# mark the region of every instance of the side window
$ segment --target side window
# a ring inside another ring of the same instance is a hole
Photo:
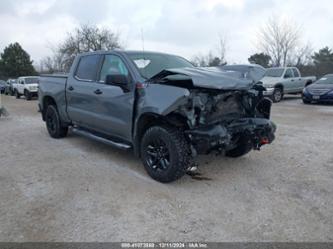
[[[292,78],[293,77],[293,73],[291,69],[287,69],[285,74],[284,78]]]
[[[298,70],[295,68],[293,68],[294,77],[296,78],[300,77]]]
[[[121,58],[115,55],[105,55],[105,56],[102,68],[100,74],[99,80],[100,82],[104,82],[106,78],[107,75],[123,75],[127,77],[130,75],[126,66],[121,59]]]
[[[100,57],[100,55],[89,55],[81,57],[75,75],[79,80],[84,80],[93,81],[96,79],[96,75],[99,61]]]

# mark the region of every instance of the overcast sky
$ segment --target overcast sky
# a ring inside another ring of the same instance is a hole
[[[189,59],[194,55],[200,53],[204,54],[217,48],[218,37],[223,34],[227,39],[227,62],[232,63],[244,63],[252,53],[257,52],[255,44],[257,30],[272,16],[281,16],[301,25],[304,43],[309,40],[315,50],[327,46],[333,47],[333,0],[327,0],[210,0],[88,0],[0,0],[0,50],[10,43],[17,41],[22,45],[36,63],[45,56],[51,54],[50,48],[63,40],[66,34],[79,24],[95,24],[109,28],[121,34],[121,40],[125,45],[127,49],[142,49],[141,30],[143,30],[146,50],[162,51],[181,55]]]

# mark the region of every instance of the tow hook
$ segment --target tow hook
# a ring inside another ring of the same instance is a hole
[[[259,139],[259,142],[258,139],[256,143],[254,143],[255,145],[254,149],[256,150],[260,150],[261,146],[265,145],[270,143],[269,139],[267,137],[263,137]]]
[[[270,143],[268,138],[267,137],[263,137],[262,139],[261,137],[260,144],[261,145],[269,144]]]

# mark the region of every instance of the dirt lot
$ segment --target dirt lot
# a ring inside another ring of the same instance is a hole
[[[12,116],[0,120],[0,241],[181,241],[333,241],[333,106],[317,105],[304,106],[298,97],[291,97],[273,106],[273,119],[278,126],[277,139],[273,144],[239,159],[229,159],[212,155],[199,158],[203,175],[210,179],[198,181],[187,176],[176,182],[166,185],[155,182],[147,176],[140,162],[129,152],[124,152],[75,135],[59,140],[55,140],[49,137],[37,109],[37,101],[17,100],[13,97],[4,96],[3,101]]]

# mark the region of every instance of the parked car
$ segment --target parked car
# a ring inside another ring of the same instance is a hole
[[[327,74],[318,80],[313,84],[304,88],[302,95],[302,99],[305,104],[308,104],[312,102],[332,102],[333,104],[333,74]]]
[[[265,96],[269,96],[275,102],[280,102],[283,98],[285,94],[298,94],[302,93],[304,87],[308,86],[316,80],[316,76],[302,77],[299,71],[296,67],[278,67],[272,68],[267,69],[265,76],[262,80],[264,87],[266,87],[266,91],[264,93]]]
[[[193,167],[193,158],[198,154],[206,154],[216,150],[230,157],[238,157],[273,141],[276,128],[273,122],[269,120],[270,116],[271,100],[264,98],[262,94],[264,88],[252,79],[234,77],[235,73],[216,68],[196,68],[186,60],[178,56],[160,53],[127,51],[101,51],[82,54],[75,59],[68,76],[45,75],[41,77],[39,89],[39,106],[49,134],[53,138],[65,137],[70,126],[75,133],[124,149],[133,149],[135,154],[140,157],[147,172],[154,179],[161,182],[171,182],[181,177]]]
[[[7,85],[5,81],[1,80],[0,81],[0,94],[4,94],[5,93],[6,85]]]
[[[5,92],[6,95],[10,95],[13,96],[14,94],[14,86],[12,85],[16,84],[17,80],[15,79],[8,79],[7,82],[7,86]]]
[[[20,98],[23,94],[25,96],[26,100],[31,100],[33,96],[38,96],[38,89],[39,81],[39,77],[33,76],[27,76],[23,77],[19,77],[17,81],[17,83],[13,84],[14,88],[14,93],[16,97],[16,98]]]

